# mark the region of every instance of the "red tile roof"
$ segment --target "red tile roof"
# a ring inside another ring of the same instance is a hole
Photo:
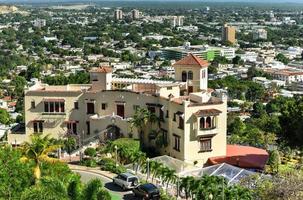
[[[200,117],[211,116],[215,116],[221,114],[219,113],[223,113],[219,110],[215,109],[203,109],[205,110],[200,110],[195,113],[195,115]]]
[[[206,61],[190,53],[189,55],[176,62],[173,66],[175,67],[178,66],[193,66],[203,68],[208,67],[209,63]]]
[[[100,66],[102,67],[94,68],[90,71],[93,72],[107,73],[112,72],[112,68],[108,66]]]
[[[269,157],[269,155],[266,150],[258,148],[248,146],[234,145],[227,145],[227,151],[226,156],[222,156],[214,157],[208,159],[208,163],[212,165],[222,163],[226,163],[243,168],[263,169]]]

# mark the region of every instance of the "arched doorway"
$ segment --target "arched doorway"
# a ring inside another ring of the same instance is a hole
[[[186,82],[187,80],[187,75],[186,71],[182,71],[182,82]]]
[[[121,137],[122,136],[120,130],[120,128],[114,125],[109,125],[108,127],[107,125],[105,136],[105,140],[115,140]]]

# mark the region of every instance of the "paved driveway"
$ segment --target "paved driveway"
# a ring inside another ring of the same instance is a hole
[[[122,200],[133,200],[135,199],[131,191],[124,191],[118,186],[113,183],[112,184],[112,180],[108,178],[98,174],[91,172],[84,171],[80,170],[71,170],[77,173],[81,176],[81,181],[85,183],[89,182],[90,180],[98,178],[99,179],[103,182],[105,188],[110,191],[110,192],[116,196],[120,196],[118,197]]]

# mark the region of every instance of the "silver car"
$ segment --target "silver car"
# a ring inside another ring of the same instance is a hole
[[[122,173],[117,176],[113,178],[113,183],[114,183],[119,186],[124,190],[135,188],[138,184],[139,180],[138,177],[130,173]]]

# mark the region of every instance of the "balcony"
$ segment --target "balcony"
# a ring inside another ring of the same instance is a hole
[[[214,127],[205,128],[201,128],[197,130],[197,137],[202,136],[207,136],[216,135],[218,133],[218,129],[215,125]]]
[[[66,115],[66,113],[64,112],[42,112],[42,115]]]

